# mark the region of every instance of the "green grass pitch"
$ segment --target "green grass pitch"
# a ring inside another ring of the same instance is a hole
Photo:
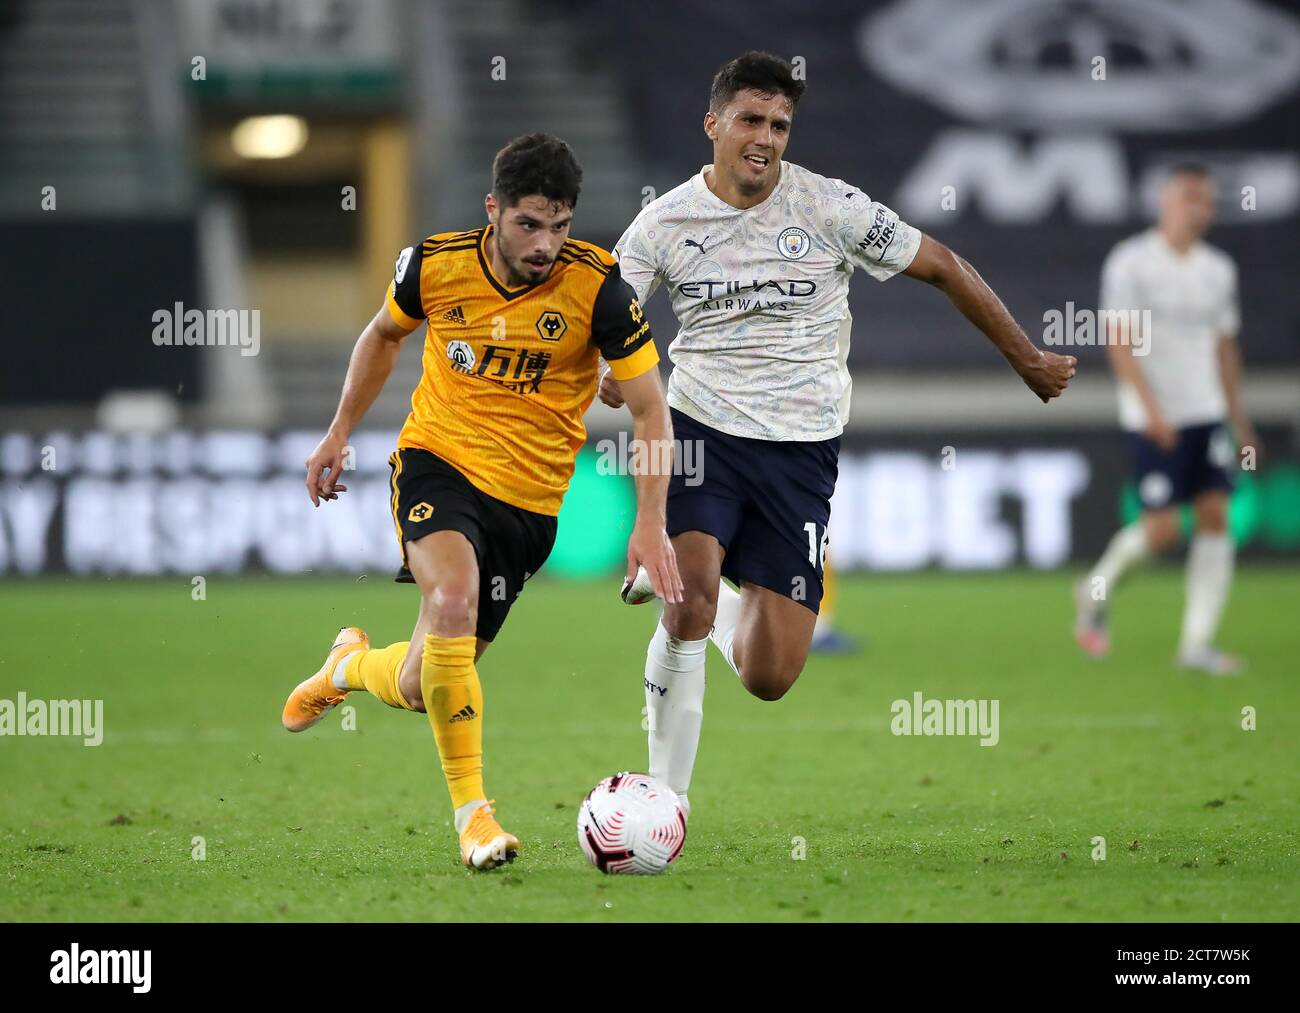
[[[54,580],[0,583],[0,698],[103,698],[106,736],[98,748],[65,738],[0,738],[0,919],[13,920],[1300,920],[1300,581],[1294,568],[1242,568],[1225,623],[1222,642],[1250,659],[1246,677],[1216,680],[1178,673],[1171,660],[1182,604],[1181,570],[1170,566],[1137,575],[1119,592],[1114,658],[1098,664],[1079,657],[1070,638],[1069,574],[864,576],[841,581],[839,625],[870,642],[859,658],[814,658],[787,698],[772,704],[748,697],[713,648],[689,839],[677,864],[661,878],[601,877],[579,853],[574,826],[578,801],[602,775],[645,766],[642,666],[655,609],[620,606],[616,579],[597,585],[532,582],[480,667],[486,698],[486,776],[503,822],[523,841],[519,862],[477,876],[460,868],[446,793],[427,720],[354,695],[356,730],[343,730],[339,712],[298,737],[281,730],[279,712],[289,688],[318,665],[338,626],[359,623],[382,645],[410,634],[415,591],[382,579],[211,579],[205,601],[192,601],[189,581]],[[891,703],[920,691],[927,697],[999,700],[1001,741],[891,735]],[[1257,730],[1242,730],[1242,708],[1255,708]],[[1105,838],[1106,860],[1093,862],[1093,837]],[[194,837],[204,838],[205,860],[194,860]]]

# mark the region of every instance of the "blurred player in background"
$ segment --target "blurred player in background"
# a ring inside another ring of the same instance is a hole
[[[823,564],[823,593],[815,624],[810,647],[810,652],[832,655],[848,655],[860,653],[862,646],[857,638],[845,633],[834,624],[834,609],[837,597],[837,578],[828,552]]]
[[[1124,574],[1138,562],[1179,544],[1181,504],[1192,504],[1194,528],[1186,569],[1186,599],[1177,658],[1182,667],[1215,675],[1233,675],[1243,667],[1239,659],[1219,650],[1213,642],[1232,582],[1235,548],[1226,524],[1236,453],[1226,423],[1231,422],[1237,442],[1261,454],[1259,439],[1246,415],[1240,391],[1241,359],[1237,338],[1240,320],[1235,264],[1227,254],[1201,241],[1216,213],[1214,181],[1205,168],[1195,165],[1176,166],[1160,191],[1158,225],[1117,244],[1102,264],[1101,309],[1121,318],[1108,320],[1107,353],[1118,383],[1120,422],[1127,434],[1133,470],[1142,506],[1142,517],[1115,534],[1093,572],[1076,589],[1076,640],[1084,651],[1099,658],[1110,651],[1106,606]],[[1125,333],[1144,310],[1150,313],[1150,333],[1142,336]]]
[[[649,646],[645,674],[651,774],[665,780],[689,807],[686,797],[701,728],[706,645],[711,638],[752,695],[776,701],[794,684],[806,662],[821,600],[831,498],[837,478],[839,439],[848,415],[849,276],[858,268],[882,282],[900,273],[936,286],[998,347],[1031,390],[1045,402],[1061,393],[1075,371],[1075,359],[1036,349],[997,297],[970,265],[852,185],[782,160],[804,86],[784,59],[754,51],[727,63],[714,77],[703,127],[713,146],[713,164],[643,209],[616,245],[621,272],[643,301],[665,283],[681,330],[669,349],[674,365],[668,392],[676,438],[701,447],[699,484],[674,474],[668,497],[668,524],[687,594],[683,603],[668,602]],[[624,600],[635,605],[655,596],[647,576],[639,573],[623,590]],[[601,384],[601,399],[615,406],[622,402],[617,376],[605,375]]]
[[[347,626],[335,640],[321,669],[296,687],[282,713],[289,731],[305,731],[353,691],[366,690],[391,707],[428,714],[451,797],[463,863],[485,869],[514,859],[520,842],[499,825],[483,788],[483,696],[475,664],[498,633],[525,581],[541,568],[553,547],[558,513],[585,435],[582,417],[595,395],[600,356],[623,385],[639,441],[669,441],[672,435],[654,344],[636,298],[606,250],[568,238],[582,172],[568,144],[542,133],[516,138],[495,157],[486,228],[438,234],[402,251],[384,304],[355,344],[335,421],[307,463],[307,487],[314,504],[337,498],[347,440],[390,376],[404,337],[428,321],[421,378],[392,459],[392,511],[404,562],[398,581],[417,583],[422,598],[411,640],[371,650],[365,631]],[[666,600],[680,602],[680,582],[663,522],[667,476],[637,474],[637,518],[628,545],[629,576],[642,564]]]

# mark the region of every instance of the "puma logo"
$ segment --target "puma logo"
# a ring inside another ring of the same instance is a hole
[[[684,245],[696,247],[699,251],[702,254],[706,252],[705,245],[710,237],[711,236],[706,236],[702,244],[690,239],[684,240]]]

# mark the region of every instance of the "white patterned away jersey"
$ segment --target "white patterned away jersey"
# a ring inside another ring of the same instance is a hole
[[[1181,427],[1220,421],[1226,416],[1226,402],[1219,371],[1218,344],[1223,337],[1235,337],[1239,328],[1236,269],[1228,254],[1199,241],[1182,254],[1176,252],[1155,228],[1119,242],[1105,259],[1101,274],[1101,310],[1150,312],[1149,353],[1133,359],[1151,387],[1161,411],[1172,426]],[[1122,383],[1119,389],[1120,426],[1129,431],[1143,431],[1149,423],[1137,391]]]
[[[709,191],[702,172],[645,207],[615,246],[622,275],[644,303],[660,284],[666,285],[680,329],[668,352],[674,367],[668,386],[668,404],[706,425],[733,435],[776,441],[820,441],[840,435],[847,420],[850,386],[847,364],[851,319],[846,296],[855,266],[883,281],[909,266],[922,236],[888,208],[841,180],[823,177],[792,163],[781,162],[779,182],[765,201],[745,211],[732,207]]]

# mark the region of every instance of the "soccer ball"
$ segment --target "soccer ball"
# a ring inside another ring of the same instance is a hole
[[[577,830],[580,847],[595,867],[605,874],[656,874],[665,870],[681,852],[686,838],[686,817],[678,797],[666,784],[646,774],[623,772],[603,779],[588,794],[578,810]]]

